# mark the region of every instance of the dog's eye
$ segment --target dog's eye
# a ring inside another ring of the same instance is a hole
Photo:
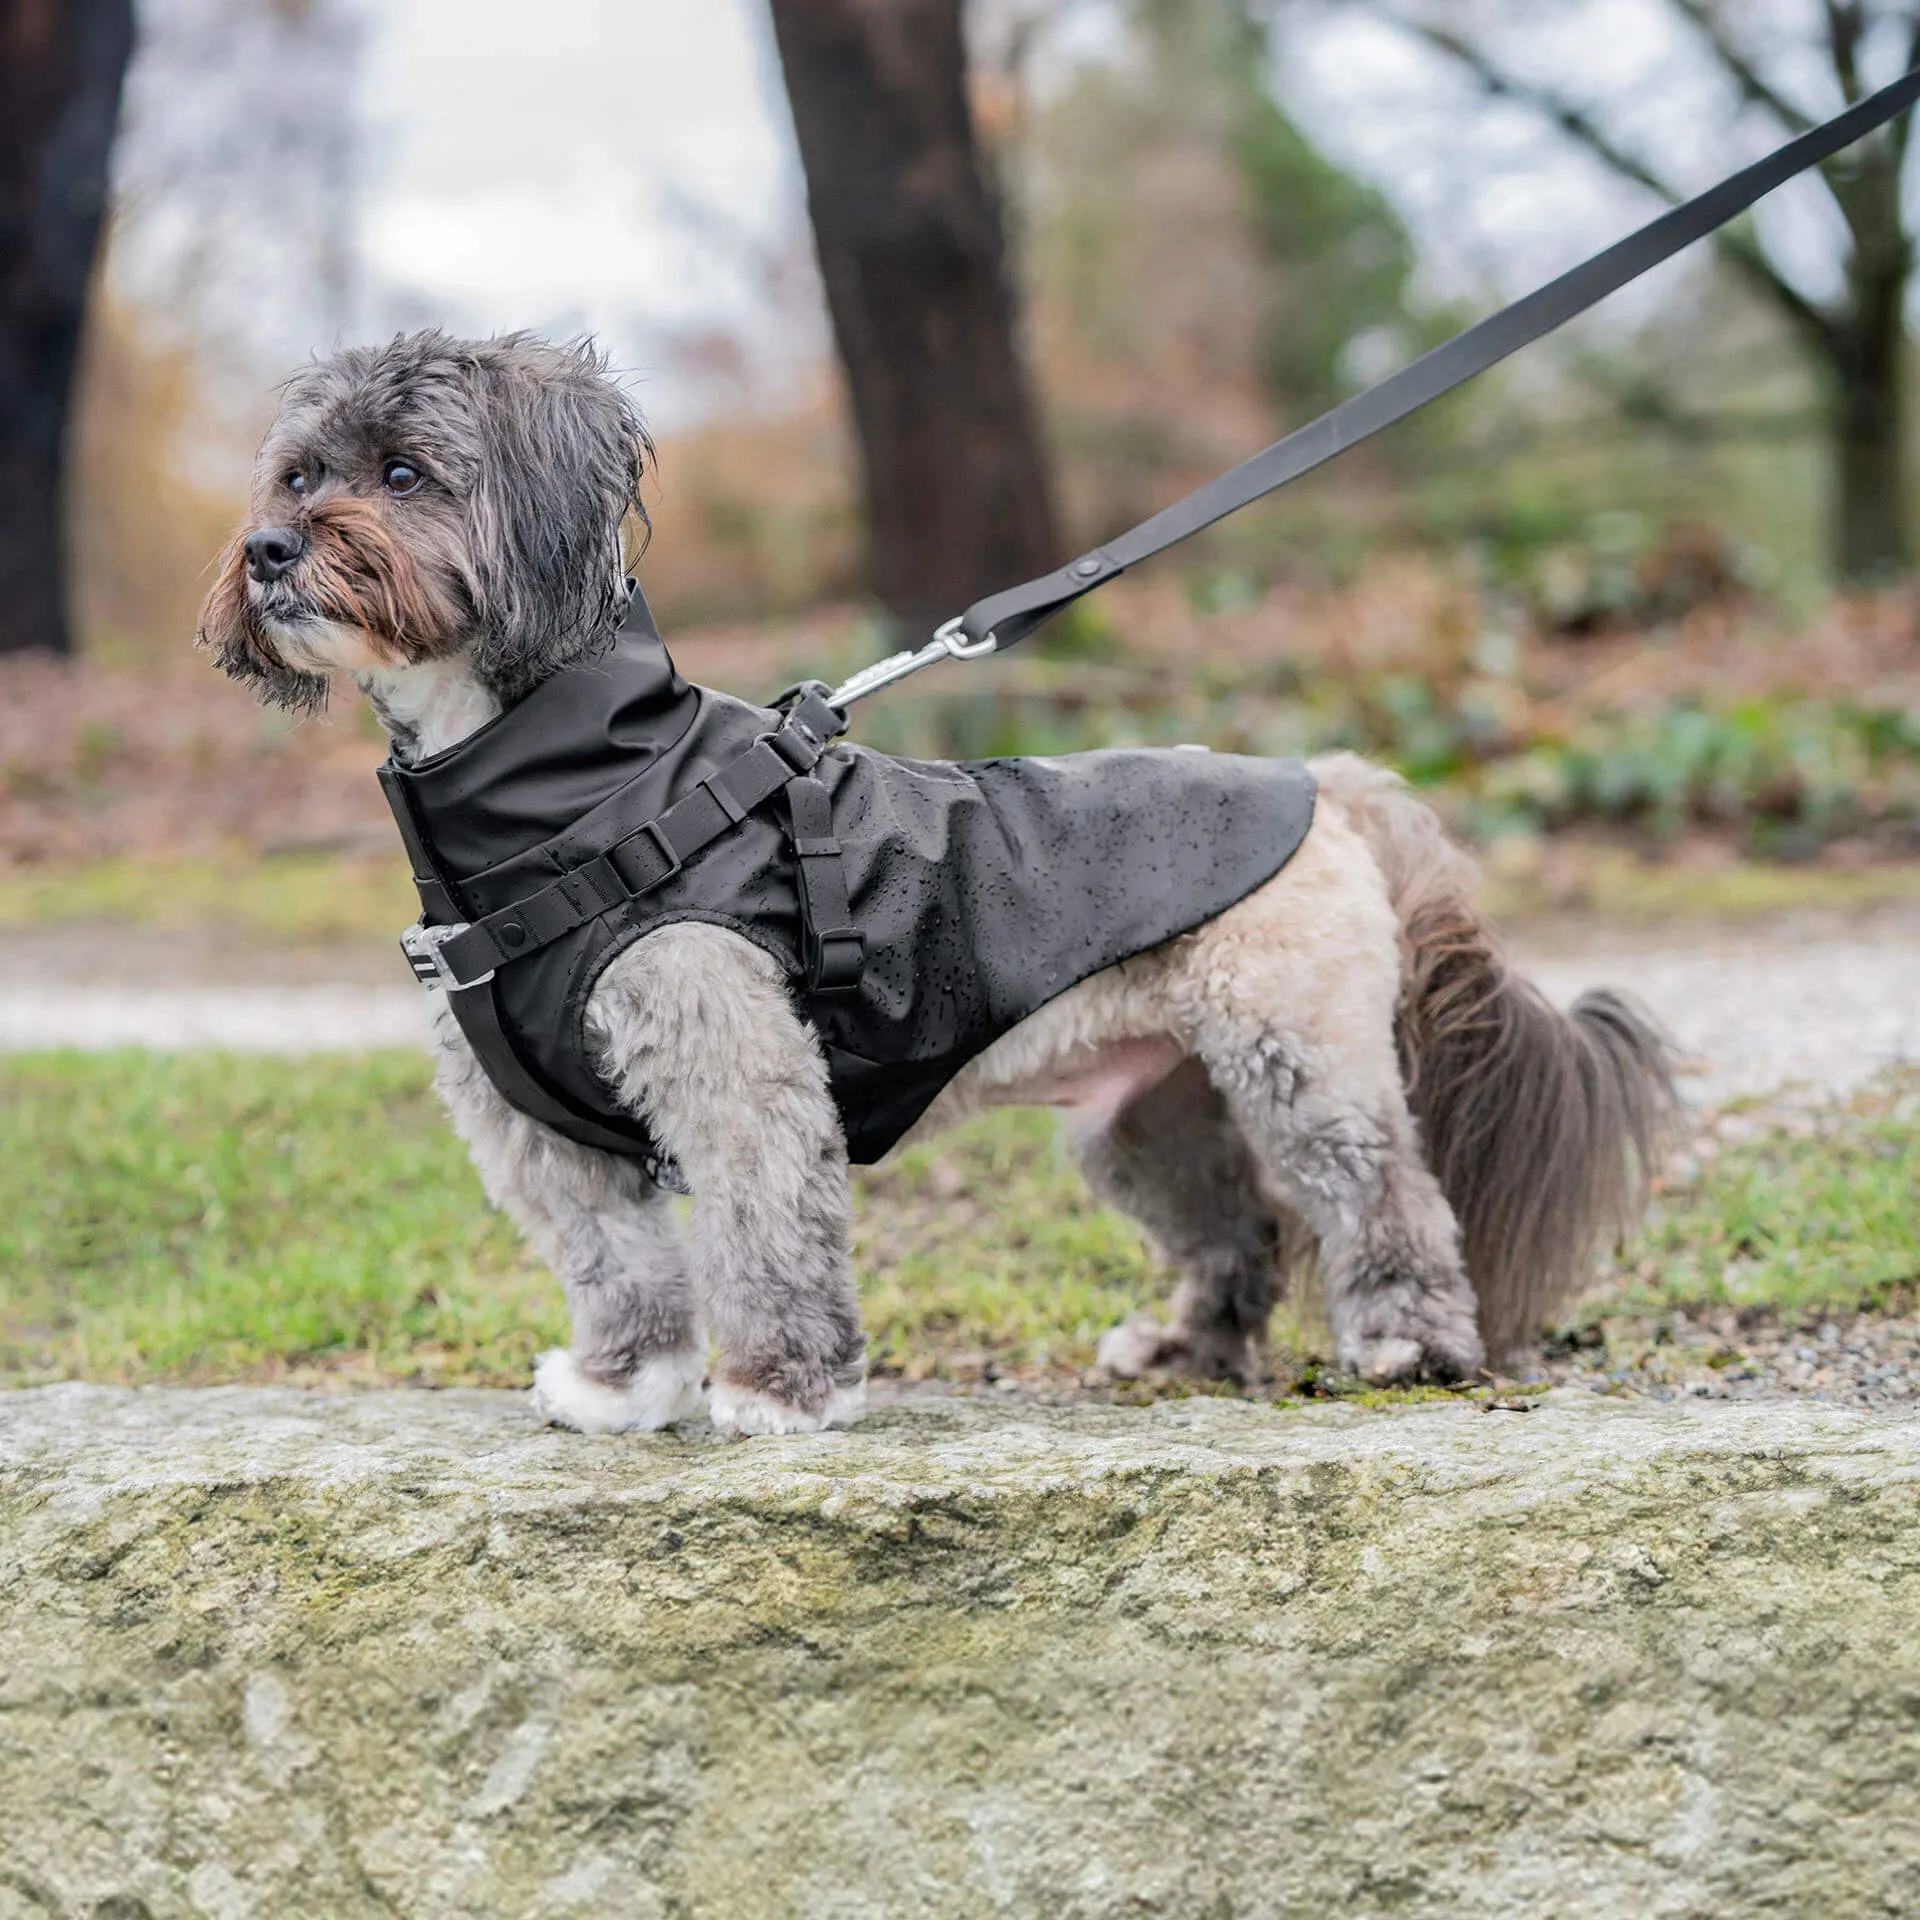
[[[289,491],[297,495],[303,495],[307,490],[307,480],[305,474],[296,470],[286,475],[285,484]]]
[[[391,494],[402,496],[415,492],[422,482],[422,476],[417,469],[405,461],[391,460],[383,468],[383,483]]]

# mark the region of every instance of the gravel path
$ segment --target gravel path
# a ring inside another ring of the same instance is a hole
[[[1706,1106],[1799,1083],[1815,1090],[1845,1092],[1893,1061],[1920,1061],[1920,929],[1901,924],[1843,936],[1805,937],[1779,930],[1717,935],[1689,947],[1527,958],[1528,971],[1562,1003],[1597,982],[1622,986],[1642,998],[1697,1058],[1688,1094]],[[10,966],[8,950],[0,949],[0,1049],[223,1046],[252,1051],[297,1052],[425,1044],[430,997],[404,983],[207,985],[184,981],[129,986],[98,978],[51,977],[46,964]],[[261,970],[280,970],[268,955]]]

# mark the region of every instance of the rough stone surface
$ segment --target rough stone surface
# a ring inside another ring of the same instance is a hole
[[[1785,1404],[1275,1409],[1213,1400],[1066,1411],[947,1402],[892,1408],[853,1433],[728,1445],[694,1434],[593,1440],[541,1431],[513,1395],[56,1389],[0,1396],[0,1906],[3,1920],[411,1916],[1117,1916],[1846,1915],[1920,1912],[1920,1419]]]

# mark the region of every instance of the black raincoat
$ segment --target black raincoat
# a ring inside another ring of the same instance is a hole
[[[1286,864],[1311,826],[1316,789],[1301,764],[1185,750],[1118,750],[964,763],[905,761],[844,743],[826,747],[810,774],[826,788],[852,922],[865,940],[857,988],[831,992],[808,986],[807,933],[787,796],[757,806],[642,895],[621,899],[450,997],[485,1067],[508,1100],[588,1144],[634,1155],[673,1183],[642,1122],[620,1111],[591,1061],[582,1029],[588,997],[605,966],[630,943],[666,923],[697,920],[729,928],[767,951],[788,977],[798,1011],[818,1032],[853,1162],[873,1162],[895,1144],[960,1068],[1017,1023],[1076,982],[1191,929],[1240,900]],[[622,842],[646,844],[646,824],[779,726],[782,716],[682,680],[637,599],[608,652],[558,672],[475,734],[416,765],[389,763],[380,776],[412,855],[428,925],[498,916]]]

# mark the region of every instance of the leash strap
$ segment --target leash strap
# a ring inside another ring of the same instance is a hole
[[[684,864],[773,796],[810,775],[832,740],[846,730],[846,716],[828,703],[818,682],[798,689],[781,725],[634,832],[524,900],[463,924],[448,889],[437,880],[422,885],[423,904],[445,903],[445,923],[413,928],[401,943],[422,983],[457,991],[484,984],[500,966],[532,954],[601,915],[653,890],[681,871]],[[816,895],[809,923],[832,937],[833,952],[821,962],[836,979],[845,974],[849,911],[829,810],[826,827],[794,828],[824,849],[802,859],[801,873]],[[419,876],[424,854],[396,781],[383,780]],[[805,780],[825,805],[828,796],[817,781]],[[858,984],[858,960],[844,985]],[[823,864],[832,859],[831,884]]]
[[[1006,650],[1083,595],[1233,512],[1314,470],[1495,366],[1737,217],[1780,186],[1864,138],[1920,100],[1919,68],[1463,333],[1116,538],[1048,575],[979,600],[941,633],[957,632],[978,651]],[[919,664],[960,651],[951,647]]]

